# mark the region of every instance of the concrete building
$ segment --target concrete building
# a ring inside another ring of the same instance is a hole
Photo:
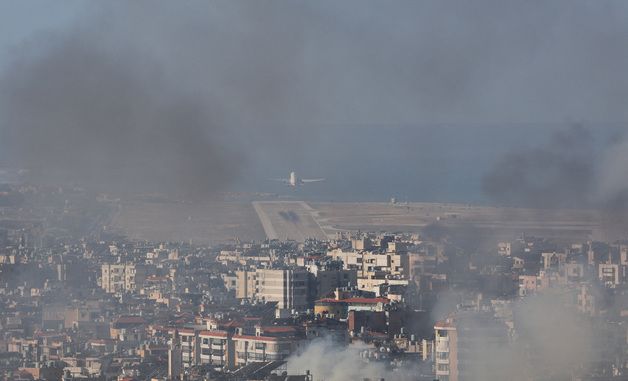
[[[364,297],[357,297],[343,298],[335,297],[333,298],[325,298],[316,301],[314,309],[315,314],[323,316],[327,316],[342,320],[347,319],[349,311],[362,311],[383,312],[388,304],[390,304],[390,299],[379,297],[370,298]]]
[[[199,365],[209,365],[222,370],[231,370],[253,362],[257,362],[283,360],[290,356],[296,350],[302,339],[295,336],[294,330],[290,327],[258,327],[253,331],[240,328],[236,329],[235,334],[231,331],[223,330],[199,330],[183,328],[171,331],[172,345],[171,355],[169,359],[175,369],[178,367],[182,370]]]
[[[434,365],[435,375],[439,381],[455,381],[471,379],[478,379],[478,372],[486,379],[503,379],[503,375],[498,374],[500,367],[491,368],[478,359],[486,358],[486,353],[492,353],[508,343],[508,330],[506,326],[488,313],[469,311],[458,311],[456,315],[443,321],[437,322],[434,327],[435,333],[434,348],[435,352]],[[476,364],[482,364],[481,369]]]
[[[519,296],[525,296],[546,289],[555,284],[560,283],[559,273],[554,271],[546,271],[542,270],[536,275],[519,275],[519,281],[518,290]]]
[[[244,270],[236,272],[236,298],[241,299],[249,299],[253,300],[256,299],[256,271],[249,271]]]
[[[177,331],[178,337],[178,345],[180,349],[181,353],[183,367],[186,368],[196,365],[200,362],[200,345],[198,336],[198,332],[193,329],[183,328]]]
[[[270,269],[258,269],[254,272],[244,271],[237,271],[237,282],[236,297],[254,300],[272,302],[277,302],[277,310],[281,315],[289,314],[292,310],[301,311],[305,311],[309,305],[308,295],[309,277],[309,272],[304,269],[286,269],[282,270]]]
[[[310,292],[311,300],[315,300],[326,297],[337,288],[349,287],[349,288],[357,286],[357,270],[349,270],[329,268],[317,265],[309,265],[305,267],[312,275],[310,282]]]
[[[600,281],[608,287],[616,287],[622,283],[622,279],[621,266],[617,264],[607,263],[600,263],[598,269],[598,276]]]
[[[219,330],[213,331],[208,331],[206,330],[199,333],[199,341],[200,357],[199,355],[200,364],[208,364],[225,369],[233,369],[235,366],[235,349],[233,341],[230,334],[226,331]]]
[[[103,290],[107,293],[113,293],[124,292],[125,286],[125,278],[124,274],[126,265],[122,264],[103,264],[101,267],[101,286]]]
[[[585,273],[585,269],[583,263],[565,263],[563,267],[563,274],[565,282],[580,282],[584,280]]]
[[[335,260],[339,260],[343,262],[343,269],[350,269],[354,268],[356,269],[360,267],[362,262],[362,253],[355,251],[344,251],[338,248],[337,249],[329,250],[326,255]]]
[[[436,377],[440,381],[455,381],[459,380],[458,370],[457,335],[457,330],[454,324],[450,321],[445,320],[436,323],[434,327],[435,331],[434,350],[434,369]]]
[[[551,268],[557,269],[557,268],[562,266],[566,261],[567,255],[566,253],[552,252],[545,252],[541,253],[543,264],[543,269],[548,270]]]
[[[359,251],[364,250],[370,250],[373,248],[373,244],[370,239],[371,238],[365,237],[356,237],[351,240],[352,248]]]
[[[289,337],[274,337],[258,334],[254,335],[234,335],[233,340],[235,348],[235,360],[236,366],[240,366],[245,365],[251,362],[274,361],[284,360],[294,353],[299,345],[299,341]]]
[[[168,380],[180,380],[183,369],[182,362],[182,354],[181,350],[178,346],[174,346],[173,348],[168,351]]]
[[[145,267],[141,265],[129,264],[103,264],[101,267],[101,288],[108,293],[137,292],[143,284],[147,275],[147,271]]]
[[[512,247],[510,242],[499,242],[498,245],[497,249],[498,251],[498,255],[506,257],[510,257],[512,253]]]

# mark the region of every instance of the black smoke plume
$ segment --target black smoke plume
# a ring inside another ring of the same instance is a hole
[[[567,130],[554,133],[545,145],[524,151],[507,153],[483,179],[483,187],[485,191],[491,198],[500,203],[510,205],[534,207],[584,207],[589,206],[593,195],[595,172],[594,162],[595,158],[592,142],[592,136],[588,130],[581,126],[574,126]]]

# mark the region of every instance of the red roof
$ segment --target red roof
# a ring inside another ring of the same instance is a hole
[[[352,298],[344,299],[344,301],[348,303],[363,304],[376,304],[380,303],[387,304],[391,301],[389,299],[381,297],[376,298],[372,298],[356,297],[357,298]]]
[[[114,322],[117,324],[145,324],[146,322],[143,317],[139,316],[121,316]]]
[[[269,333],[279,333],[294,332],[297,330],[296,327],[292,326],[266,326],[261,328],[262,332]]]
[[[376,304],[381,303],[386,304],[391,303],[389,299],[381,297],[376,298],[354,297],[355,298],[350,298],[338,300],[334,298],[326,298],[318,300],[315,302],[326,303],[337,303],[358,304]]]
[[[275,337],[263,336],[243,335],[234,335],[233,338],[234,340],[241,339],[248,340],[269,341],[275,341],[275,342],[283,339],[285,340],[286,338]]]
[[[436,322],[434,327],[437,328],[455,328],[455,326],[450,322],[446,320],[444,320]]]
[[[224,327],[240,327],[242,324],[240,322],[234,321],[230,321],[222,324],[219,324],[223,326]]]

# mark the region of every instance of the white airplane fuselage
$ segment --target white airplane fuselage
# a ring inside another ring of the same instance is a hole
[[[288,178],[274,179],[273,180],[282,182],[283,183],[291,187],[295,188],[306,183],[310,183],[323,181],[326,179],[322,178],[308,179],[304,179],[297,177],[296,172],[292,171],[290,173]]]
[[[294,171],[293,170],[290,174],[288,181],[290,186],[293,187],[295,187],[300,184],[300,182],[296,175]]]

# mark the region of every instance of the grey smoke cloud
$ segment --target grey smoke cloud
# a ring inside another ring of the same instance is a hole
[[[626,121],[626,111],[621,100],[628,92],[628,79],[618,74],[628,63],[628,50],[626,46],[628,5],[622,1],[509,2],[483,0],[471,3],[401,0],[390,3],[355,1],[256,1],[123,2],[91,3],[75,24],[34,37],[16,52],[4,71],[0,88],[1,128],[3,156],[27,163],[45,173],[64,172],[83,181],[139,185],[144,188],[168,186],[212,190],[228,184],[247,166],[298,160],[326,149],[315,144],[318,126],[397,124],[446,123],[561,122],[565,120]],[[465,142],[454,142],[449,148],[454,156]],[[347,146],[348,155],[364,152],[363,148]],[[398,148],[410,152],[413,145]]]
[[[488,195],[500,203],[523,206],[542,207],[584,207],[591,204],[595,185],[596,161],[593,143],[593,136],[588,130],[580,126],[574,126],[567,130],[554,133],[545,145],[527,150],[507,153],[484,178],[483,186]]]
[[[387,368],[385,361],[367,361],[360,355],[361,351],[368,349],[366,345],[351,345],[347,347],[341,346],[328,337],[312,341],[299,353],[288,358],[286,366],[289,374],[298,375],[310,371],[314,380],[321,380],[336,381],[369,379],[374,380],[380,379],[405,381],[416,379],[416,370],[402,369],[394,372]]]
[[[434,312],[442,314],[438,318],[457,316],[458,334],[464,336],[464,340],[473,343],[473,350],[461,346],[459,356],[464,357],[464,379],[473,381],[507,379],[522,381],[534,379],[566,379],[579,374],[586,374],[590,366],[600,360],[599,348],[604,345],[600,340],[603,331],[579,312],[574,304],[574,291],[561,288],[553,288],[528,297],[512,301],[513,321],[514,330],[510,330],[502,321],[492,318],[481,312],[465,311],[455,313],[456,307],[452,305],[452,301],[458,302],[460,295],[450,292],[440,296]]]
[[[576,374],[586,374],[588,367],[600,359],[599,347],[603,346],[599,329],[593,326],[590,320],[581,315],[573,304],[573,294],[566,289],[556,288],[512,302],[511,307],[514,313],[514,331],[510,331],[504,322],[492,319],[483,313],[468,311],[458,312],[460,335],[465,335],[465,341],[473,343],[472,347],[461,347],[459,356],[464,356],[465,380],[473,381],[511,379],[515,381],[523,381],[540,378],[557,379],[566,379]],[[407,380],[416,379],[419,371],[418,363],[415,368],[403,368],[394,372],[387,368],[385,362],[365,362],[359,352],[366,348],[359,345],[340,346],[327,338],[312,341],[299,353],[288,359],[287,366],[289,374],[304,374],[308,369],[315,380],[357,380],[367,378],[374,379]],[[452,292],[446,292],[439,296],[439,301],[432,312],[435,319],[446,319],[464,298]],[[473,339],[469,341],[470,334]]]
[[[628,145],[624,133],[624,125],[610,138],[604,138],[602,134],[595,134],[593,128],[576,125],[564,130],[555,131],[547,142],[536,147],[508,153],[496,162],[483,179],[483,189],[492,200],[501,204],[539,208],[594,208],[600,210],[600,231],[595,234],[597,239],[611,240],[624,238],[628,230],[628,178],[623,170],[628,162]]]
[[[222,146],[219,112],[208,108],[195,94],[178,87],[167,77],[161,64],[152,61],[149,55],[137,53],[131,45],[112,46],[99,34],[105,32],[91,25],[42,37],[27,48],[2,77],[0,97],[5,141],[14,160],[30,169],[37,178],[61,183],[68,180],[115,189],[203,192],[219,189],[230,177],[235,166],[230,152]]]

